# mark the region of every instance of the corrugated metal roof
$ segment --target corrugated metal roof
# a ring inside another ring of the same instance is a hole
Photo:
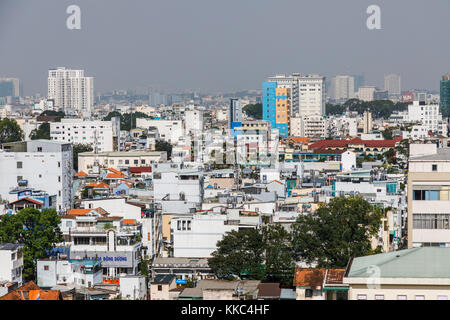
[[[374,267],[379,268],[379,277],[384,278],[450,278],[450,248],[432,247],[421,247],[390,252],[355,258],[352,263],[347,277],[373,277]]]
[[[411,156],[410,161],[428,161],[426,160],[435,161],[450,161],[450,149],[445,148],[443,149],[438,149],[436,154],[427,155],[423,156],[412,157]]]

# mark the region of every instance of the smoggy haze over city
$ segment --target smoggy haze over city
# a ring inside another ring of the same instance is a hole
[[[278,73],[319,73],[328,77],[338,74],[364,74],[368,85],[383,86],[383,74],[396,73],[402,75],[402,88],[423,88],[438,90],[440,77],[450,71],[450,25],[447,20],[450,15],[450,2],[442,0],[429,1],[417,0],[382,1],[378,0],[309,1],[289,0],[232,0],[222,1],[200,0],[129,0],[44,0],[36,1],[14,0],[0,0],[0,76],[18,77],[22,81],[25,94],[47,93],[47,69],[61,66],[84,69],[86,75],[95,77],[95,90],[133,89],[157,84],[167,90],[197,89],[202,92],[208,91],[225,92],[260,88],[265,78]],[[367,8],[371,3],[381,7],[381,30],[370,30],[366,28]],[[71,3],[81,7],[81,30],[66,29],[67,8]]]

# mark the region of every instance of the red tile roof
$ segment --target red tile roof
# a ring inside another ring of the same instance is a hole
[[[327,272],[326,280],[326,284],[342,284],[345,273],[345,269],[328,269]]]
[[[326,268],[296,268],[294,277],[293,286],[308,287],[314,289],[318,287],[322,288],[324,278],[326,273]]]
[[[321,140],[309,145],[309,150],[322,150],[328,148],[347,148],[354,145],[361,145],[365,147],[380,147],[393,148],[401,139],[399,136],[391,140],[361,140],[360,138],[356,138],[345,140]]]
[[[321,149],[331,147],[347,147],[349,140],[321,140],[309,145],[308,149],[312,150],[315,149]]]
[[[269,183],[269,184],[273,182],[276,182],[280,184],[284,184],[283,183],[277,180],[274,180]]]
[[[61,294],[59,290],[30,290],[28,294],[28,300],[62,300],[62,298]]]
[[[15,290],[18,291],[25,291],[34,290],[38,290],[41,288],[33,281],[29,281],[20,287]]]
[[[76,175],[75,173],[75,177],[87,177],[88,175],[83,171],[78,172]]]
[[[345,152],[345,150],[335,150],[321,149],[317,149],[313,151],[312,154],[341,154]]]
[[[42,115],[36,117],[36,119],[37,122],[53,122],[57,119],[62,117],[60,116],[40,116]]]
[[[310,138],[306,137],[290,137],[288,140],[288,142],[301,143],[308,143],[310,140]]]
[[[67,212],[68,215],[85,215],[91,211],[91,209],[72,209]]]
[[[92,183],[84,186],[87,187],[91,187],[95,189],[108,189],[109,187],[109,185],[103,182],[99,182],[101,183],[96,184],[98,183]]]
[[[100,207],[96,208],[93,210],[95,211],[101,215],[104,216],[106,216],[110,214],[104,209]]]
[[[129,167],[129,172],[135,174],[146,172],[151,173],[152,171],[152,167]]]
[[[122,172],[113,168],[108,168],[108,170],[114,173],[122,175]]]
[[[395,147],[397,141],[393,140],[365,140],[364,142],[364,146],[367,147],[387,147],[391,148]]]
[[[0,300],[62,300],[62,296],[59,290],[43,290],[32,281],[31,281],[16,289],[1,297],[0,296]]]
[[[12,202],[10,202],[10,204],[14,204],[22,201],[27,201],[38,205],[42,205],[43,203],[43,202],[33,199],[26,197],[24,197]]]
[[[123,175],[121,174],[113,173],[109,173],[106,175],[106,179],[122,179],[123,177]]]

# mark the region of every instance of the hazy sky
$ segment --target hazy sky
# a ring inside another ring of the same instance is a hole
[[[383,75],[389,73],[401,73],[403,89],[420,88],[438,89],[441,75],[450,71],[450,0],[308,0],[39,0],[0,0],[0,76],[18,77],[22,80],[25,94],[46,93],[48,69],[59,66],[85,69],[86,75],[95,77],[95,90],[128,89],[158,84],[167,89],[198,89],[220,91],[231,91],[245,89],[259,89],[265,77],[279,73],[320,73],[326,76],[362,73],[366,76],[366,83],[383,87]],[[73,3],[81,7],[81,30],[68,30],[66,8]],[[381,7],[381,30],[368,30],[366,8],[374,3]]]

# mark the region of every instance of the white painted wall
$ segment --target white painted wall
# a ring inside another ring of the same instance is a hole
[[[72,204],[72,160],[72,150],[71,146],[67,144],[55,143],[45,140],[35,140],[27,142],[28,146],[27,152],[0,152],[0,175],[1,179],[0,188],[0,197],[7,200],[10,190],[17,186],[18,176],[23,180],[28,180],[28,186],[37,189],[45,191],[50,195],[56,195],[56,206],[57,210],[70,209]],[[22,168],[18,168],[18,162],[22,162]],[[42,151],[37,152],[38,148],[42,148]]]
[[[207,214],[205,215],[195,215],[190,218],[179,217],[171,219],[171,228],[173,231],[174,257],[187,257],[206,258],[211,257],[211,253],[217,249],[216,245],[218,241],[222,239],[226,232],[233,230],[238,230],[238,225],[226,225],[227,216],[219,214]],[[188,225],[187,221],[191,221],[191,230],[182,230],[178,230],[178,222],[180,222],[180,228],[182,229],[182,222],[185,221],[186,226]]]
[[[151,126],[157,127],[161,139],[170,142],[175,142],[179,140],[179,138],[185,135],[185,132],[183,128],[183,120],[157,120],[142,118],[136,118],[136,127],[140,128],[147,129]]]

